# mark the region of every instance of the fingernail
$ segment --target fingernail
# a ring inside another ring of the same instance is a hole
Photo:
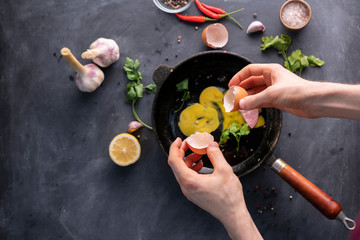
[[[215,142],[213,142],[209,144],[208,147],[218,147],[218,144]]]
[[[241,99],[239,103],[240,107],[240,109],[245,110],[246,110],[245,101],[244,97],[243,99]]]

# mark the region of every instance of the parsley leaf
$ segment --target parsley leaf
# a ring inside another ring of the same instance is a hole
[[[155,83],[151,83],[153,84],[150,84],[144,87],[148,93],[155,93],[157,89],[157,85]]]
[[[278,50],[287,52],[289,45],[290,47],[291,42],[291,38],[288,36],[284,34],[282,34],[280,38],[277,35],[275,38],[271,36],[269,37],[263,37],[262,40],[263,44],[261,46],[261,50],[265,50],[271,47],[273,47]]]
[[[249,124],[245,124],[241,125],[239,123],[235,122],[233,122],[230,126],[230,127],[224,130],[223,131],[221,137],[220,135],[220,140],[219,144],[225,144],[230,137],[232,135],[236,140],[238,145],[237,148],[238,152],[240,149],[240,142],[241,136],[247,135],[250,133],[250,129],[248,125]]]
[[[126,89],[125,88],[127,94],[126,97],[126,101],[132,103],[132,107],[133,113],[136,119],[147,128],[152,129],[152,128],[141,121],[136,112],[136,101],[137,101],[143,97],[143,93],[144,89],[145,88],[148,93],[155,93],[157,87],[155,83],[149,84],[148,86],[144,87],[145,86],[141,83],[142,77],[142,72],[139,72],[138,69],[140,65],[140,63],[137,58],[135,61],[134,61],[128,57],[126,57],[126,59],[124,67],[124,71],[125,71],[130,82],[127,84]]]
[[[299,76],[301,76],[302,70],[307,67],[313,67],[317,66],[319,67],[325,64],[325,62],[313,56],[314,55],[308,56],[304,55],[299,49],[292,52],[291,56],[287,56],[287,52],[292,40],[288,35],[282,34],[279,39],[279,36],[271,37],[273,36],[267,37],[263,37],[262,40],[263,44],[260,46],[262,51],[272,47],[277,50],[281,52],[284,59],[284,66],[289,70],[294,73],[299,71]]]
[[[176,83],[177,91],[181,91],[188,90],[188,80],[190,79],[186,78],[184,80],[177,84]]]
[[[315,67],[317,66],[319,67],[325,64],[325,62],[316,57],[312,55],[310,55],[307,59],[309,63],[309,64],[311,67]]]
[[[190,79],[186,78],[184,80],[177,84],[176,83],[177,91],[182,91],[184,92],[182,98],[182,102],[181,106],[174,112],[178,112],[181,108],[182,109],[183,106],[186,100],[190,99],[190,92],[188,90],[188,80]]]
[[[313,56],[314,55],[308,56],[302,54],[301,50],[298,49],[293,52],[292,53],[288,58],[288,62],[285,62],[285,67],[290,70],[290,71],[295,73],[295,72],[299,71],[299,76],[301,76],[301,73],[304,68],[309,66],[313,67],[317,66],[321,66],[325,64],[325,62]]]

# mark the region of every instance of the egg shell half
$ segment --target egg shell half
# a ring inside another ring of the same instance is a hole
[[[224,109],[225,107],[225,112],[233,112],[239,110],[240,108],[239,104],[240,100],[248,95],[247,91],[243,88],[238,86],[233,86],[229,88],[229,89],[226,93],[223,99]]]
[[[205,45],[209,47],[214,49],[218,49],[223,47],[227,44],[228,40],[228,32],[225,26],[219,23],[215,23],[206,27],[202,33],[202,40]]]
[[[210,134],[206,132],[201,133],[197,132],[196,133],[191,135],[185,139],[189,147],[193,152],[198,154],[203,155],[207,153],[207,148],[210,143],[214,141],[214,137]]]

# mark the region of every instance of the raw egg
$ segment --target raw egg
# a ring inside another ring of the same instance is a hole
[[[247,91],[243,88],[238,86],[231,86],[225,95],[223,99],[224,107],[226,112],[232,112],[236,111],[240,109],[239,102],[240,100],[248,95]]]
[[[198,154],[203,155],[207,153],[207,148],[210,143],[214,141],[214,137],[210,134],[206,132],[201,133],[197,132],[196,133],[191,135],[185,139],[189,147],[193,152]]]
[[[197,103],[188,107],[181,112],[180,117],[180,121],[177,123],[181,131],[185,136],[189,136],[194,133],[198,131],[199,132],[207,132],[209,133],[214,131],[218,128],[219,124],[218,114],[215,108],[204,106],[198,103]]]
[[[205,45],[209,47],[214,49],[218,49],[223,47],[227,44],[228,40],[228,32],[225,26],[219,23],[214,23],[205,28],[203,32],[202,33],[202,40]]]

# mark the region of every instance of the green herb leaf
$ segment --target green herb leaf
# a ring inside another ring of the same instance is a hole
[[[190,98],[190,92],[189,91],[185,91],[183,96],[182,99],[184,101],[191,99]]]
[[[250,133],[250,129],[248,125],[249,124],[245,124],[241,127],[240,132],[240,133],[243,137],[243,135],[248,135]]]
[[[153,84],[150,84],[146,86],[145,87],[146,91],[149,93],[155,93],[157,89],[157,85],[155,83],[151,83]]]
[[[181,91],[188,90],[188,80],[190,79],[186,78],[184,80],[177,84],[176,83],[177,91]]]
[[[139,72],[138,69],[140,65],[140,63],[137,58],[135,61],[126,56],[126,60],[123,68],[127,75],[128,80],[130,81],[127,85],[125,91],[126,89],[126,101],[130,102],[132,103],[132,107],[133,113],[136,119],[146,127],[150,129],[152,129],[152,128],[141,121],[136,112],[136,101],[142,98],[143,96],[144,87],[142,83],[141,84],[142,76],[142,72]],[[156,89],[156,84],[152,83],[145,87],[146,91],[150,93],[155,93]]]
[[[176,112],[180,111],[182,108],[186,100],[190,99],[190,92],[188,90],[188,80],[190,79],[186,78],[184,80],[177,84],[176,83],[177,91],[184,91],[184,93],[182,97],[182,103],[180,107],[176,110],[174,111]]]
[[[273,36],[267,37],[263,37],[262,40],[263,44],[261,46],[262,51],[272,47],[281,52],[284,59],[284,66],[289,70],[294,73],[298,71],[300,76],[303,69],[310,66],[313,67],[317,66],[319,67],[325,64],[325,62],[317,58],[312,55],[308,57],[302,53],[299,49],[292,52],[291,56],[287,56],[287,51],[292,41],[290,37],[284,34],[283,33],[279,39],[279,36],[271,37]]]
[[[307,59],[309,63],[310,66],[313,67],[317,66],[319,67],[325,64],[325,62],[316,57],[312,55],[310,55]]]
[[[128,79],[132,81],[141,81],[142,79],[142,72],[137,71],[138,68],[140,64],[138,60],[136,58],[135,62],[131,59],[127,57],[125,62],[124,69],[125,73],[126,71],[127,77]]]
[[[221,145],[227,142],[227,140],[231,137],[229,136],[230,132],[229,128],[227,129],[226,129],[222,131],[222,136],[221,134],[219,144]]]
[[[136,59],[133,66],[133,67],[136,71],[140,65],[140,61],[139,63],[138,59]]]
[[[295,50],[288,58],[288,62],[289,63],[285,62],[285,67],[290,70],[290,71],[295,73],[295,72],[299,71],[299,75],[301,76],[301,73],[303,69],[310,66],[314,67],[316,66],[320,66],[324,65],[325,62],[324,62],[317,58],[312,55],[310,56],[309,57],[303,54],[302,54],[301,50]]]
[[[280,51],[284,51],[286,52],[291,43],[291,38],[288,36],[284,34],[282,34],[281,37],[277,36],[275,38],[271,36],[269,37],[263,37],[262,40],[263,44],[261,46],[261,50],[263,51],[271,47],[273,47],[278,50]]]
[[[240,125],[239,123],[235,122],[233,122],[230,126],[230,127],[224,130],[223,131],[221,136],[220,137],[219,145],[226,143],[229,138],[230,138],[230,133],[236,139],[238,146],[238,152],[240,147],[240,142],[241,136],[247,135],[250,133],[250,129],[248,125],[249,124]]]

